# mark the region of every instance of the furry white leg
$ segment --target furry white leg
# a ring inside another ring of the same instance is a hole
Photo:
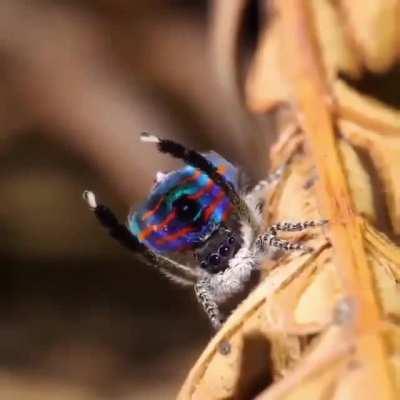
[[[195,286],[195,293],[200,303],[210,319],[212,325],[215,329],[219,329],[226,316],[220,310],[220,306],[224,305],[236,296],[246,292],[254,272],[257,272],[260,264],[260,259],[254,256],[254,253],[247,248],[241,248],[238,252],[229,262],[229,267],[223,271],[216,274],[206,274],[203,279],[202,277]]]
[[[214,330],[219,330],[222,324],[222,317],[218,305],[214,300],[212,294],[210,290],[210,283],[208,277],[200,280],[196,283],[194,287],[196,296],[198,300],[208,317]]]

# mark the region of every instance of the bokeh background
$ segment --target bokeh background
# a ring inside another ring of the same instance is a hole
[[[92,189],[124,219],[129,209],[146,196],[156,172],[180,165],[138,141],[139,133],[144,130],[177,140],[201,150],[214,149],[245,168],[254,179],[265,172],[265,121],[252,121],[242,107],[239,94],[228,85],[231,71],[223,69],[224,42],[212,33],[216,4],[205,1],[107,0],[55,1],[1,0],[0,7],[0,398],[9,400],[52,399],[173,399],[185,376],[211,335],[207,321],[199,309],[191,292],[174,286],[154,271],[139,264],[134,257],[107,237],[81,199],[83,189]],[[258,14],[255,2],[250,2],[241,48],[244,62],[256,39]]]

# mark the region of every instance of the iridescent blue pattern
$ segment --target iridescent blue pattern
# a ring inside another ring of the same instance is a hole
[[[128,217],[128,228],[142,242],[152,250],[159,253],[188,250],[193,249],[210,236],[221,223],[229,219],[232,212],[232,205],[225,194],[208,176],[192,166],[187,165],[182,168],[168,174],[159,184],[154,187],[147,200],[139,209]],[[218,168],[219,172],[237,189],[238,181],[238,169],[215,152],[210,152],[203,155]],[[190,212],[189,217],[181,212],[182,207],[185,212]]]

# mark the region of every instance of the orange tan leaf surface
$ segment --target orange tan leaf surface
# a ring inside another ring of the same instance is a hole
[[[398,0],[341,0],[342,12],[349,33],[360,52],[364,62],[369,69],[374,72],[383,72],[392,66],[397,57],[400,35],[399,19],[400,5]]]
[[[400,251],[396,243],[400,228],[400,138],[398,110],[349,86],[338,74],[342,71],[361,77],[360,59],[368,69],[384,71],[395,61],[393,25],[394,17],[390,16],[381,37],[377,29],[383,25],[389,9],[394,12],[395,3],[368,1],[360,16],[354,16],[346,3],[298,0],[281,0],[274,3],[273,21],[264,30],[250,70],[246,88],[247,103],[254,113],[285,110],[288,121],[278,123],[279,137],[270,154],[273,168],[287,162],[289,170],[271,196],[266,215],[267,222],[329,218],[329,225],[321,231],[308,232],[297,237],[314,248],[311,254],[288,254],[274,261],[266,261],[261,283],[235,311],[209,344],[191,370],[179,394],[179,399],[255,399],[262,400],[293,399],[348,400],[357,398],[370,399],[395,399],[400,397],[400,292]],[[338,22],[346,7],[348,25],[363,23],[367,26],[343,30]],[[367,31],[377,43],[366,45],[363,41]],[[377,50],[382,48],[382,60]],[[396,14],[397,27],[400,16]]]

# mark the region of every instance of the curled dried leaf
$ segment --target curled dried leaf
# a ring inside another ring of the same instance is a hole
[[[338,21],[347,3],[307,2],[300,0],[284,0],[275,3],[276,13],[270,26],[265,28],[247,83],[247,99],[251,110],[261,113],[289,102],[293,107],[291,121],[299,121],[299,125],[279,126],[280,135],[271,155],[273,166],[288,163],[288,174],[271,198],[266,215],[267,223],[285,220],[319,219],[321,215],[329,219],[329,227],[322,232],[298,237],[313,247],[314,253],[303,255],[293,254],[265,264],[263,281],[236,310],[211,342],[191,371],[180,393],[180,399],[258,398],[263,400],[286,399],[352,399],[362,396],[366,399],[393,399],[398,398],[400,369],[399,356],[400,333],[398,327],[400,307],[399,286],[400,252],[392,240],[400,228],[399,208],[400,138],[397,111],[351,88],[336,76],[340,70],[355,76],[360,72],[360,59],[372,70],[383,70],[394,63],[394,23],[400,16],[394,13],[397,2],[368,2],[365,6],[357,2],[347,8],[348,22],[353,30],[344,32]],[[376,174],[382,184],[391,224],[383,220],[377,193]],[[256,336],[256,349],[264,363],[254,362],[255,369],[248,368],[249,350],[248,341]],[[357,36],[357,45],[353,47],[351,35]],[[221,346],[228,344],[229,352],[221,352]],[[356,6],[363,9],[358,17],[354,12]],[[367,32],[372,43],[365,43]],[[361,22],[368,26],[354,27]],[[382,233],[383,228],[390,238]]]

